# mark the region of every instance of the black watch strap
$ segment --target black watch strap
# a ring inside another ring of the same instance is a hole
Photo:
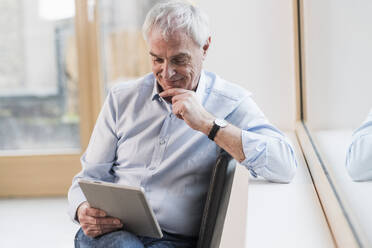
[[[213,123],[213,126],[210,132],[209,133],[208,138],[212,140],[213,142],[214,140],[214,139],[217,133],[220,128],[220,126],[215,123]]]

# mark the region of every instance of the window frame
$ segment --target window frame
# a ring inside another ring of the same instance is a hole
[[[304,24],[304,17],[303,4],[304,0],[294,0],[294,4],[296,13],[295,27],[296,45],[296,66],[297,92],[297,101],[298,109],[296,127],[295,131],[302,149],[302,152],[304,156],[322,207],[324,212],[330,229],[337,247],[367,247],[367,241],[363,236],[361,231],[355,224],[357,221],[347,214],[348,210],[348,206],[342,201],[337,192],[337,186],[333,174],[327,170],[327,165],[323,160],[318,148],[311,135],[311,131],[308,127],[307,121],[306,92],[306,81],[305,58],[306,56],[304,46],[305,46]]]

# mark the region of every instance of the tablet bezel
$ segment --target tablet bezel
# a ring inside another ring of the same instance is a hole
[[[155,215],[146,198],[143,188],[101,181],[85,179],[79,179],[78,182],[87,200],[91,207],[101,209],[107,213],[110,216],[118,218],[123,222],[124,229],[137,235],[158,238],[162,238],[163,236],[160,226],[156,220]],[[125,198],[131,199],[128,203],[122,200]],[[128,209],[128,211],[123,211],[123,209]],[[129,211],[132,214],[128,214]]]

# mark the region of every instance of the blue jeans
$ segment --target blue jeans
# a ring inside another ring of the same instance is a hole
[[[121,230],[113,232],[94,238],[85,235],[81,228],[80,228],[75,237],[75,248],[130,248],[192,248],[196,247],[197,242],[197,238],[193,237],[182,237],[179,235],[170,234],[163,231],[163,238],[159,239],[139,236],[137,236],[131,233]]]

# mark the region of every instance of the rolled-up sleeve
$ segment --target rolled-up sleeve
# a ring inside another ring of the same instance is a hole
[[[371,163],[372,159],[372,127],[371,130],[371,134],[366,134],[355,137],[348,150],[346,162],[346,168],[351,178],[355,181],[361,181],[372,180],[372,167]]]
[[[286,136],[271,124],[270,124],[261,111],[251,98],[248,96],[241,102],[237,108],[229,117],[234,124],[239,126],[242,130],[241,134],[243,150],[245,157],[244,161],[241,162],[250,172],[254,177],[261,176],[268,180],[273,182],[288,183],[293,179],[297,165],[296,157],[290,141]]]
[[[118,139],[116,135],[116,120],[117,106],[112,92],[110,92],[105,101],[96,123],[96,124],[92,133],[88,147],[81,158],[82,170],[73,178],[72,185],[69,190],[68,194],[69,206],[69,214],[72,220],[76,221],[76,213],[77,209],[82,202],[87,201],[78,184],[78,179],[83,178],[87,179],[87,178],[111,182],[114,181],[114,176],[112,172],[112,167],[115,162],[117,143]]]
[[[353,134],[352,141],[348,149],[346,159],[346,168],[351,178],[355,181],[361,181],[372,180],[372,163],[371,165],[372,157],[372,109],[366,119],[366,120]]]

